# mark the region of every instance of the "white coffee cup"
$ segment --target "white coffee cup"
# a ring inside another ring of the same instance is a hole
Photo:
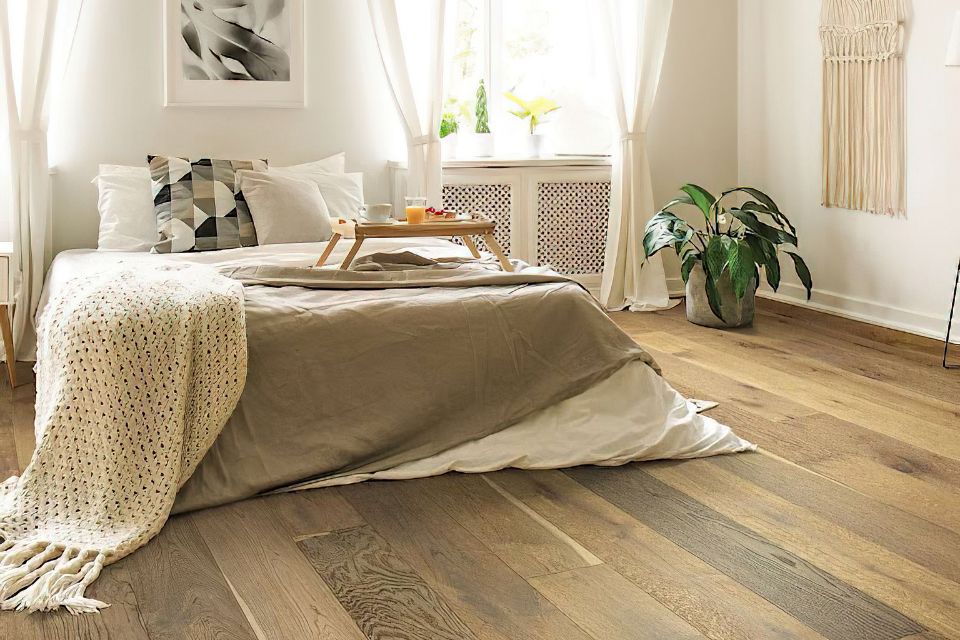
[[[386,222],[391,219],[392,209],[392,204],[370,204],[372,205],[367,205],[361,209],[361,216],[366,220],[373,222]]]

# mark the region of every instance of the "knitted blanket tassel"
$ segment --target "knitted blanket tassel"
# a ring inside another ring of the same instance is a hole
[[[85,590],[99,575],[106,559],[105,553],[50,543],[29,541],[17,543],[6,541],[0,547],[0,601],[4,610],[15,609],[46,609],[62,606],[72,613],[88,613],[107,606],[104,602],[84,597]]]

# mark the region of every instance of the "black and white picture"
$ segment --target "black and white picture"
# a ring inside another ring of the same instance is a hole
[[[182,70],[186,80],[290,81],[290,14],[287,0],[181,0]]]
[[[170,107],[276,107],[301,108],[306,104],[305,59],[304,0],[164,0],[164,80],[165,84],[164,105]]]

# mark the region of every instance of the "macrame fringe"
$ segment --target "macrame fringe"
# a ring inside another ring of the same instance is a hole
[[[823,205],[888,214],[902,214],[905,209],[905,167],[903,66],[904,22],[907,12],[906,0],[823,0],[820,32],[823,50]]]
[[[52,610],[62,606],[72,614],[91,613],[110,605],[84,596],[85,589],[99,576],[105,562],[105,554],[97,551],[41,541],[17,542],[6,540],[0,546],[0,609],[35,612]]]

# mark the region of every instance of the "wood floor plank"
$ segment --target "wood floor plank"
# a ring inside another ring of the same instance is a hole
[[[225,640],[258,640],[189,514],[171,518],[160,533],[151,542],[127,558],[141,618],[151,640],[182,640],[195,638]]]
[[[12,393],[12,404],[13,426],[19,470],[25,469],[31,458],[35,445],[35,386],[33,382],[20,384]]]
[[[813,414],[818,411],[787,398],[770,392],[682,360],[675,355],[647,347],[648,350],[662,367],[664,378],[676,389],[689,397],[698,397],[736,406],[741,407],[767,419],[776,422]]]
[[[517,573],[526,578],[600,564],[600,560],[537,515],[526,512],[500,493],[480,475],[447,474],[422,485],[424,492],[466,529],[472,532],[488,548]]]
[[[269,505],[269,509],[283,519],[287,529],[295,538],[342,529],[354,528],[366,524],[362,517],[337,492],[329,489],[317,489],[297,492],[278,494],[270,497],[265,505]]]
[[[739,435],[775,454],[897,508],[925,519],[960,534],[960,508],[953,506],[960,502],[960,465],[957,461],[876,433],[826,414],[816,414],[779,423],[770,422],[732,406],[722,406],[713,414],[715,418],[733,426]]]
[[[0,612],[0,638],[14,640],[150,640],[137,611],[139,607],[130,584],[131,578],[127,565],[128,559],[124,559],[105,568],[98,579],[87,592],[87,596],[107,602],[111,606],[89,615],[73,615],[65,611],[29,614],[17,612]]]
[[[638,587],[606,565],[595,566],[532,578],[528,581],[541,593],[596,640],[658,640],[665,638],[680,640],[704,639],[703,635]]]
[[[807,356],[802,349],[757,335],[757,330],[724,331],[716,330],[691,332],[687,330],[668,334],[676,338],[672,342],[675,346],[692,344],[745,359],[756,366],[780,369],[788,362],[792,371],[802,372],[804,378],[810,378],[838,393],[872,400],[880,405],[935,424],[953,426],[960,418],[960,398],[953,392],[942,398],[925,390],[921,392],[890,383],[880,379],[830,364],[826,360]],[[960,392],[960,386],[956,386],[947,370],[935,376]],[[892,371],[892,375],[904,375],[898,367]],[[887,360],[886,368],[891,369]]]
[[[801,452],[805,460],[852,457],[866,460],[910,478],[921,480],[930,485],[954,491],[960,490],[960,462],[914,446],[824,413],[819,413],[792,419],[776,426],[777,442],[781,444],[783,449],[792,449]]]
[[[759,638],[823,638],[820,634],[737,582],[558,471],[529,471],[507,470],[488,475],[492,480],[563,530],[623,576],[709,638],[717,640],[751,640]]]
[[[12,390],[7,383],[0,382],[0,481],[14,475],[19,475],[20,467],[18,456],[14,427],[13,396]]]
[[[468,640],[476,638],[444,600],[367,525],[301,539],[298,543],[303,553],[369,639],[424,640]]]
[[[258,631],[258,640],[285,640],[291,638],[342,640],[361,640],[363,635],[328,587],[302,555],[283,517],[278,517],[277,503],[290,504],[286,496],[270,496],[189,514],[212,554],[218,566],[237,596],[245,605],[251,627]]]
[[[392,548],[406,562],[438,593],[447,601],[460,619],[480,638],[495,638],[499,640],[554,639],[585,640],[588,636],[471,534],[454,520],[436,503],[424,494],[424,486],[435,479],[397,482],[366,483],[338,489]]]
[[[832,575],[884,603],[930,629],[960,637],[960,585],[820,517],[813,511],[793,504],[703,460],[694,460],[682,465],[674,463],[657,463],[641,466],[643,471],[696,501],[753,531],[772,543],[819,567],[829,567]]]
[[[778,315],[761,313],[761,317],[755,324],[755,332],[751,334],[758,341],[767,341],[783,350],[794,351],[857,375],[943,400],[954,401],[960,397],[960,377],[954,376],[941,366],[940,358],[926,354],[919,361],[904,357],[904,350],[862,341],[851,340],[850,335],[836,336],[816,326],[796,323]],[[897,361],[897,366],[890,366],[893,360]]]
[[[848,389],[849,385],[835,385],[836,380],[821,376],[823,368],[813,369],[799,365],[793,366],[788,358],[776,366],[759,363],[753,353],[744,353],[733,350],[719,350],[685,338],[661,333],[644,334],[642,344],[647,344],[656,349],[672,353],[682,360],[776,394],[783,395],[807,406],[925,449],[956,459],[960,459],[960,439],[955,437],[956,416],[949,418],[950,412],[940,409],[919,410],[919,404],[907,399],[898,404],[892,400],[894,393],[888,389],[881,392],[866,388]],[[939,418],[935,423],[918,416],[935,411]]]
[[[622,468],[608,469],[585,467],[567,470],[569,476],[711,565],[762,596],[826,637],[841,640],[891,640],[924,630],[919,624],[809,562],[773,544],[758,534],[642,472],[638,464]]]
[[[886,366],[886,376],[866,375],[852,366],[837,366],[829,359],[817,356],[824,346],[804,349],[794,344],[785,344],[757,335],[757,331],[741,332],[714,331],[690,337],[698,343],[722,350],[735,352],[760,364],[775,367],[789,362],[808,376],[815,376],[819,382],[841,393],[875,399],[881,405],[904,411],[913,416],[936,424],[955,425],[960,418],[960,397],[954,392],[943,398],[927,389],[919,390],[889,381],[896,377],[904,376],[906,372]],[[928,376],[946,384],[960,392],[949,372],[941,369],[935,376]],[[808,353],[812,350],[816,352],[812,358]],[[849,362],[855,361],[851,354]]]
[[[723,339],[728,345],[742,341],[750,343],[749,349],[757,348],[772,354],[781,353],[803,356],[852,374],[941,400],[956,403],[960,397],[960,380],[940,366],[940,351],[943,347],[932,340],[924,340],[924,344],[935,346],[915,360],[909,357],[914,353],[902,348],[863,338],[851,332],[838,333],[824,328],[821,322],[799,322],[771,311],[765,300],[758,307],[757,319],[752,326],[733,331],[708,329],[686,322],[677,309],[653,314],[628,314],[618,319],[630,334],[656,331],[665,332],[699,340],[705,335]],[[867,325],[857,323],[860,330]]]
[[[880,345],[884,345],[896,349],[892,353],[899,357],[903,357],[907,354],[914,353],[937,358],[942,352],[942,341],[837,316],[796,305],[791,305],[768,300],[760,300],[759,308],[763,314],[775,314],[788,319],[791,323],[811,325],[819,332],[826,332],[850,339],[851,341],[860,340]]]
[[[955,582],[960,583],[960,546],[960,535],[912,514],[889,506],[877,499],[849,488],[838,482],[791,464],[786,464],[762,453],[751,453],[737,456],[719,456],[707,459],[709,463],[736,475],[798,506],[806,508],[850,531]]]

